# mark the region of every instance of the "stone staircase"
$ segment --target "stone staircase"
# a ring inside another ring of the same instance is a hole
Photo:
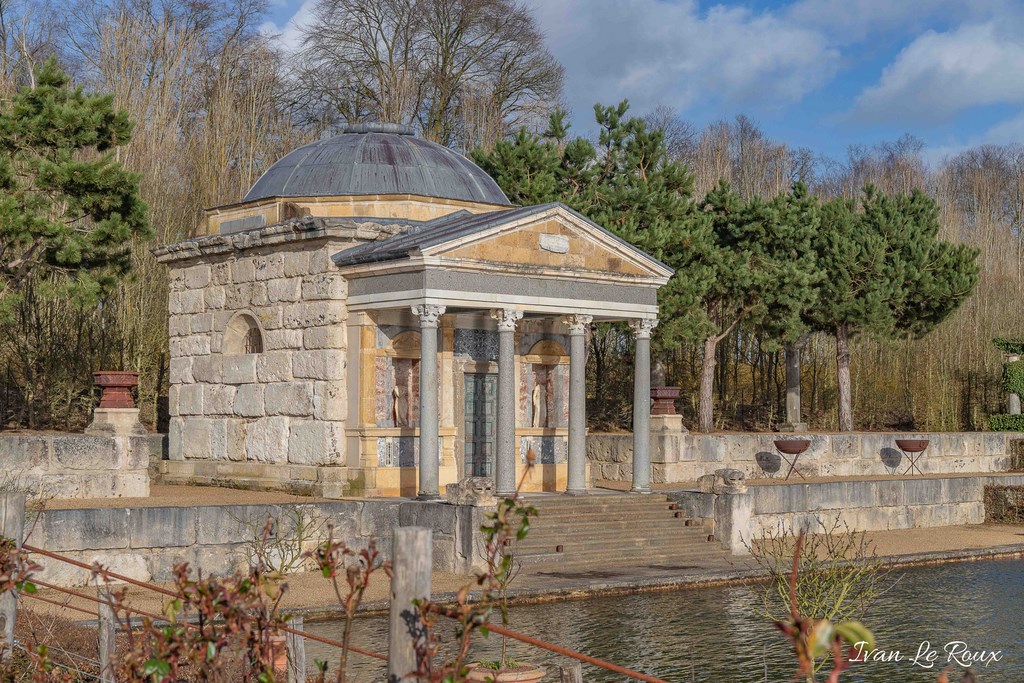
[[[666,496],[657,494],[643,495],[603,492],[595,492],[590,495],[577,497],[558,495],[527,495],[525,500],[539,512],[531,521],[531,530],[524,540],[515,543],[513,552],[523,574],[570,574],[599,572],[611,568],[691,569],[730,564],[730,557],[699,520],[688,520]]]

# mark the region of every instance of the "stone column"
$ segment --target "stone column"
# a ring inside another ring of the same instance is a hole
[[[440,316],[446,311],[444,306],[432,304],[421,304],[412,306],[413,313],[419,317],[421,332],[421,343],[419,389],[419,493],[417,498],[423,500],[439,499],[439,441],[438,434],[439,424],[437,367],[438,363],[438,330]]]
[[[780,431],[787,432],[807,432],[807,424],[801,421],[801,388],[800,365],[801,346],[797,344],[785,344],[786,398],[785,402],[786,410],[786,422],[779,427]]]
[[[496,430],[495,491],[498,496],[510,496],[516,491],[516,452],[515,448],[516,414],[515,370],[515,330],[517,321],[523,317],[523,312],[513,309],[505,308],[493,310],[490,315],[497,321],[498,333],[498,376]]]
[[[568,326],[570,334],[570,369],[568,451],[567,494],[574,495],[586,494],[586,420],[585,375],[586,350],[584,332],[592,321],[592,315],[572,315],[563,317],[563,322]]]
[[[632,493],[651,493],[650,429],[651,393],[650,339],[653,328],[657,325],[657,319],[650,318],[629,321],[635,335],[635,356],[633,410],[633,436]]]
[[[1011,394],[1008,395],[1008,414],[1021,414],[1021,397],[1017,394]],[[1020,360],[1020,355],[1016,354],[1010,354],[1008,357],[1008,362],[1015,362]]]

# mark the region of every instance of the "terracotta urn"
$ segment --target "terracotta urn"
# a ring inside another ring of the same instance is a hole
[[[652,415],[676,415],[675,401],[677,400],[681,392],[681,387],[662,386],[662,387],[651,387],[651,397],[653,402],[652,411]]]
[[[135,404],[130,390],[138,385],[139,373],[122,371],[101,371],[93,373],[95,385],[104,388],[98,408],[135,408]]]
[[[810,441],[805,439],[778,439],[773,441],[775,446],[780,452],[789,455],[796,455],[805,452],[810,445]]]
[[[916,453],[923,452],[927,447],[929,443],[929,439],[895,439],[896,443],[899,448],[906,453]]]
[[[547,672],[531,664],[522,663],[513,667],[497,670],[481,666],[477,663],[472,665],[466,677],[466,681],[473,683],[485,683],[490,680],[496,683],[534,683],[541,680]]]

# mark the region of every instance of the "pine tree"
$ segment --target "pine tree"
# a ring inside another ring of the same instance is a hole
[[[818,285],[818,303],[808,316],[816,329],[835,335],[837,344],[837,370],[839,397],[839,430],[853,430],[852,394],[849,341],[860,332],[887,339],[903,335],[923,336],[953,313],[973,291],[978,279],[978,249],[938,239],[939,210],[934,200],[917,190],[908,195],[885,195],[868,186],[859,204],[843,200],[830,201],[823,207],[821,229],[815,241],[818,263],[823,275]]]
[[[55,60],[50,58],[36,74],[34,87],[23,88],[0,114],[0,307],[9,307],[21,288],[32,278],[61,294],[75,296],[86,305],[114,286],[128,266],[131,240],[149,235],[147,208],[140,197],[137,176],[124,169],[115,159],[115,149],[129,141],[132,127],[125,113],[114,109],[112,96],[87,94],[80,88],[73,88]]]
[[[713,390],[717,346],[743,321],[770,337],[785,338],[798,334],[803,313],[812,306],[817,293],[814,286],[819,277],[812,247],[818,224],[817,204],[802,184],[795,185],[791,193],[782,194],[768,202],[756,197],[745,204],[724,180],[705,197],[704,208],[711,221],[713,238],[704,258],[711,270],[699,311],[690,312],[690,335],[701,340],[703,348],[702,365],[699,389],[698,430],[707,433],[713,430]]]
[[[486,151],[477,149],[472,158],[497,181],[511,201],[525,205],[559,200],[675,269],[677,274],[659,291],[660,322],[655,334],[656,348],[674,347],[690,325],[689,313],[698,305],[709,271],[703,257],[711,226],[692,201],[692,177],[684,167],[668,158],[662,131],[649,128],[642,119],[628,117],[628,102],[613,106],[595,105],[595,119],[601,129],[596,146],[583,137],[570,138],[564,112],[555,112],[541,137],[522,131]]]

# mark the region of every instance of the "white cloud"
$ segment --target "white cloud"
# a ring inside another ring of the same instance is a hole
[[[1011,0],[863,0],[796,0],[786,9],[786,17],[805,27],[819,29],[828,33],[834,44],[846,45],[862,41],[871,36],[886,32],[913,32],[921,30],[937,18],[947,22],[957,22],[980,18],[987,18],[1012,11]]]
[[[745,8],[716,5],[703,12],[694,0],[672,3],[656,0],[534,0],[534,9],[551,51],[566,68],[566,100],[578,117],[590,123],[588,112],[595,102],[610,104],[627,97],[637,112],[663,103],[683,109],[700,104],[719,103],[731,107],[772,108],[796,102],[834,77],[839,65],[839,52],[828,44],[824,35],[771,12],[754,12]]]
[[[275,36],[281,47],[287,52],[294,52],[301,46],[303,29],[310,25],[313,21],[315,8],[319,0],[304,0],[296,11],[286,23],[280,26],[270,21],[264,23],[261,27],[261,32],[265,35]]]
[[[850,114],[853,119],[863,122],[913,122],[919,124],[942,124],[968,108],[995,104],[1024,102],[1024,40],[1015,27],[989,23],[962,25],[951,31],[942,33],[927,31],[907,46],[883,72],[878,83],[865,89],[858,97]]]

